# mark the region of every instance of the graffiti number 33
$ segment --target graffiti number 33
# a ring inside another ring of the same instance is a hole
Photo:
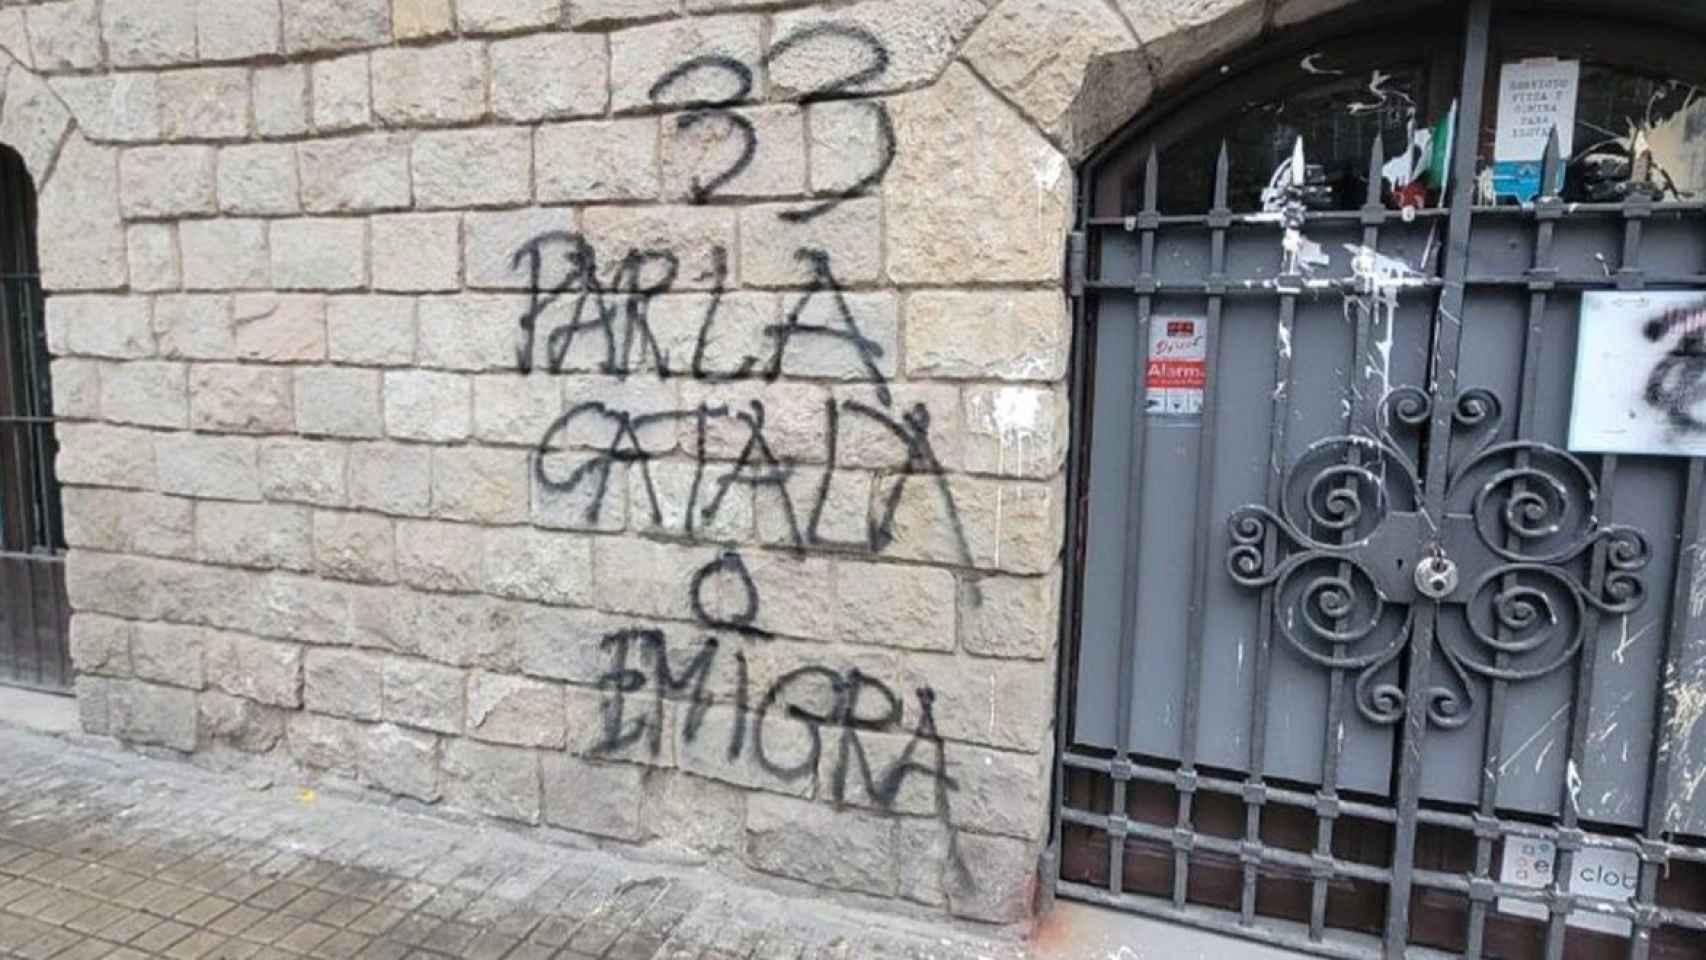
[[[686,107],[674,122],[677,130],[684,133],[705,125],[720,125],[739,138],[739,154],[722,168],[694,176],[689,188],[691,202],[703,205],[750,166],[762,145],[752,121],[730,108],[751,100],[754,83],[753,68],[735,58],[714,54],[695,57],[668,69],[651,87],[648,95],[653,105]],[[889,69],[890,53],[877,37],[861,26],[843,23],[824,23],[800,29],[775,42],[762,57],[766,68],[790,56],[836,63],[834,56],[811,52],[819,43],[850,44],[862,50],[863,56],[855,58],[855,67],[840,75],[830,77],[797,96],[801,104],[858,97],[857,88],[882,76]],[[857,105],[870,113],[877,129],[877,159],[871,170],[844,189],[812,205],[782,212],[778,217],[789,222],[810,221],[847,201],[864,195],[883,180],[893,162],[896,149],[895,131],[885,103],[861,99]],[[731,84],[723,95],[678,101],[669,99],[671,92],[695,75],[720,75]]]

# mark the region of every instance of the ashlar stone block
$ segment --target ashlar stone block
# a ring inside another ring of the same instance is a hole
[[[469,677],[467,725],[469,735],[481,740],[526,746],[561,748],[565,743],[567,719],[563,689],[560,685],[508,675],[476,671]]]
[[[904,145],[884,183],[887,267],[890,278],[903,283],[946,285],[974,282],[1056,282],[1061,272],[1072,177],[1067,159],[1023,118],[985,88],[966,68],[952,65],[932,87],[895,98],[892,113],[898,141]],[[1004,148],[988,153],[979,164],[963,163],[966,143],[1001,143]],[[1014,192],[1021,183],[1027,189],[1025,202],[1014,202]]]
[[[298,149],[303,207],[311,212],[320,213],[377,211],[404,208],[410,204],[409,145],[405,138],[394,134],[373,134],[364,136],[305,142]]]
[[[605,38],[596,34],[549,33],[493,42],[490,47],[493,115],[503,120],[530,121],[575,116],[591,116],[603,114],[609,99],[607,83],[608,55]],[[596,152],[587,149],[582,160],[595,160]]]
[[[381,44],[389,39],[391,18],[389,0],[282,0],[283,30],[286,50],[293,53],[320,51]]]
[[[194,7],[199,58],[206,61],[243,59],[277,53],[280,41],[280,6],[272,0],[196,0]]]
[[[444,796],[448,803],[486,815],[528,823],[537,823],[540,815],[540,775],[538,754],[529,749],[487,745],[471,740],[459,739],[451,742],[445,747],[442,767]]]
[[[326,133],[365,127],[373,122],[373,110],[370,77],[369,54],[358,53],[315,62],[311,65],[313,98],[312,107],[313,124],[317,132]]]
[[[212,147],[192,146],[163,146],[128,149],[120,155],[120,177],[124,200],[123,208],[127,217],[138,218],[162,217],[212,213],[215,209],[215,153]]]
[[[483,46],[473,43],[454,42],[430,47],[395,47],[375,51],[372,57],[373,107],[375,116],[384,123],[401,126],[453,124],[476,120],[486,112],[486,60]]]
[[[386,657],[382,669],[382,710],[387,720],[398,724],[448,734],[458,734],[463,730],[465,677],[463,670],[419,661]]]
[[[898,890],[897,857],[897,821],[889,817],[852,810],[838,810],[808,801],[755,793],[748,798],[744,856],[748,865],[758,870],[837,888],[883,896],[894,896]]]
[[[189,377],[189,424],[193,429],[214,431],[248,433],[286,433],[294,429],[294,418],[289,371],[273,367],[216,363],[192,364]]]

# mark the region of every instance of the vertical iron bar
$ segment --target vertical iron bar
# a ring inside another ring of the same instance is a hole
[[[1063,874],[1066,850],[1065,823],[1067,768],[1064,762],[1070,743],[1074,684],[1069,671],[1076,671],[1081,648],[1083,539],[1087,526],[1086,472],[1090,445],[1079,442],[1067,457],[1067,523],[1059,600],[1061,613],[1057,625],[1057,673],[1054,738],[1055,752],[1052,765],[1049,845],[1044,857],[1050,869],[1043,871],[1039,913],[1051,912]],[[1095,355],[1090,336],[1085,282],[1088,271],[1088,232],[1092,187],[1098,175],[1092,166],[1078,178],[1075,225],[1068,266],[1071,288],[1069,371],[1069,436],[1084,438],[1092,421],[1090,380],[1085,372]]]
[[[1570,734],[1565,783],[1560,794],[1561,828],[1557,850],[1546,945],[1546,960],[1561,960],[1565,950],[1570,899],[1568,888],[1573,865],[1579,811],[1571,782],[1578,774],[1585,752],[1596,664],[1594,640],[1599,630],[1599,612],[1590,606],[1586,611],[1584,642],[1577,667],[1577,681],[1570,713]],[[1644,221],[1650,216],[1650,201],[1638,188],[1632,189],[1623,205],[1624,237],[1622,256],[1616,276],[1619,290],[1637,290],[1645,287],[1644,271],[1639,266]],[[1614,454],[1601,457],[1599,501],[1593,505],[1594,513],[1607,523],[1614,522],[1614,488],[1618,459]],[[1588,591],[1598,597],[1603,589],[1608,547],[1603,541],[1596,543],[1592,552]]]
[[[1227,231],[1231,224],[1231,212],[1227,205],[1229,166],[1227,145],[1223,140],[1216,163],[1213,206],[1207,219],[1211,232],[1210,273],[1206,284],[1207,304],[1205,327],[1205,377],[1199,438],[1191,601],[1189,609],[1181,757],[1181,766],[1174,779],[1178,795],[1178,813],[1174,839],[1174,905],[1181,908],[1186,902],[1191,845],[1198,739],[1210,543],[1207,519],[1212,511],[1214,494],[1220,330],[1226,285],[1225,264]]]
[[[1583,615],[1584,642],[1578,654],[1576,685],[1570,711],[1569,743],[1565,779],[1560,792],[1561,824],[1556,842],[1554,880],[1549,897],[1549,915],[1545,952],[1546,960],[1562,960],[1566,944],[1567,920],[1573,904],[1568,888],[1573,872],[1574,851],[1579,847],[1577,797],[1579,790],[1579,770],[1585,751],[1595,673],[1597,644],[1593,642],[1599,630],[1599,612],[1590,604]],[[1614,486],[1618,459],[1616,455],[1602,455],[1599,482],[1599,496],[1593,510],[1606,522],[1611,522],[1614,512]],[[1607,561],[1607,545],[1602,539],[1593,546],[1587,590],[1596,597],[1603,593]]]
[[[1276,600],[1273,589],[1264,589],[1260,597],[1254,666],[1245,795],[1245,843],[1248,855],[1244,858],[1241,897],[1241,922],[1248,926],[1255,920],[1262,814],[1266,798],[1265,774],[1268,698]],[[1284,265],[1288,268],[1277,278],[1280,292],[1275,348],[1275,388],[1272,398],[1270,445],[1265,499],[1268,507],[1277,514],[1283,506],[1287,434],[1291,411],[1293,352],[1296,299],[1302,287],[1297,258],[1289,258]],[[1277,560],[1277,531],[1267,528],[1263,545],[1264,569],[1272,569]]]
[[[1479,147],[1491,13],[1491,0],[1470,0],[1460,106],[1451,171],[1450,215],[1443,286],[1437,308],[1430,380],[1435,386],[1424,477],[1423,518],[1437,526],[1432,532],[1437,539],[1445,505],[1445,485],[1449,470],[1449,439],[1457,390],[1457,366],[1468,261],[1475,168]],[[1408,687],[1396,785],[1397,802],[1391,884],[1383,949],[1388,960],[1402,960],[1408,938],[1423,751],[1429,719],[1427,689],[1432,670],[1438,604],[1432,603],[1417,616],[1407,658]]]
[[[38,557],[37,546],[48,546],[47,528],[51,521],[46,517],[49,493],[52,480],[51,465],[45,462],[45,448],[41,441],[46,428],[32,419],[18,426],[24,437],[23,447],[30,476],[22,481],[28,484],[28,538],[23,546],[31,556],[23,562],[29,570],[29,618],[35,655],[36,686],[43,688],[60,685],[59,664],[66,642],[54,622],[48,620],[45,631],[40,594],[44,584],[50,589],[53,571],[46,568]],[[36,318],[32,309],[34,279],[26,277],[17,281],[18,294],[23,302],[22,320],[17,329],[25,371],[22,381],[21,411],[28,417],[39,416],[38,400],[48,372],[38,356]]]
[[[42,533],[41,545],[49,554],[56,550],[60,541],[60,514],[54,463],[56,449],[51,394],[51,362],[45,350],[44,318],[37,310],[41,297],[39,277],[32,274],[23,284],[25,327],[30,333],[30,355],[37,370],[29,381],[31,392],[27,406],[30,415],[47,421],[34,427],[34,457],[39,488],[38,499]]]
[[[1384,335],[1389,338],[1383,354],[1379,346],[1381,310],[1374,290],[1358,290],[1357,319],[1347,386],[1349,393],[1346,434],[1375,439],[1380,408],[1390,387],[1389,366],[1396,330],[1396,310],[1386,316]],[[1317,804],[1315,857],[1320,866],[1312,880],[1310,924],[1310,938],[1319,941],[1324,937],[1330,864],[1332,857],[1338,799],[1337,785],[1343,756],[1346,701],[1344,670],[1330,670],[1322,761],[1323,781]],[[1362,212],[1362,247],[1367,253],[1379,251],[1379,226],[1384,220],[1381,187],[1385,161],[1382,137],[1377,133],[1370,149],[1369,181]],[[1346,454],[1349,466],[1360,467],[1364,459],[1361,448],[1352,444]],[[1340,531],[1340,543],[1353,543],[1361,534],[1356,526]],[[1340,561],[1337,576],[1348,583],[1354,572],[1349,563]],[[1342,659],[1346,652],[1344,642],[1333,642],[1332,657]],[[1344,489],[1357,498],[1357,479],[1348,476]],[[1341,618],[1334,626],[1342,632],[1348,625],[1348,618]],[[1380,381],[1376,383],[1375,372],[1380,371]]]
[[[1659,701],[1656,706],[1650,782],[1642,835],[1642,851],[1635,905],[1637,915],[1629,948],[1630,960],[1649,960],[1654,922],[1652,916],[1661,869],[1667,865],[1662,838],[1668,827],[1674,740],[1679,731],[1677,721],[1685,656],[1706,647],[1706,621],[1691,611],[1695,585],[1706,578],[1701,568],[1706,564],[1706,459],[1689,459],[1684,509],[1671,601],[1671,623],[1665,637],[1662,663],[1664,670]]]
[[[21,679],[17,665],[18,654],[14,647],[15,621],[11,603],[0,603],[0,682]],[[12,566],[15,561],[8,555],[0,554],[0,589],[7,598],[15,594]]]
[[[1557,271],[1551,260],[1556,224],[1564,209],[1561,198],[1552,192],[1552,185],[1559,183],[1561,156],[1557,129],[1551,131],[1543,157],[1542,191],[1535,204],[1535,250],[1529,275],[1530,302],[1523,342],[1515,436],[1520,439],[1532,434],[1543,348],[1543,320]],[[1483,753],[1483,766],[1477,813],[1484,825],[1496,815],[1503,756],[1504,726],[1508,681],[1496,677],[1491,680]],[[1489,902],[1472,898],[1470,905],[1465,960],[1478,960],[1483,951]],[[1491,880],[1494,830],[1477,826],[1474,878]],[[1517,471],[1529,467],[1532,458],[1527,448],[1519,448],[1514,457]],[[1509,667],[1510,655],[1502,649],[1495,652],[1494,666],[1501,671]],[[1520,474],[1513,483],[1512,497],[1523,497],[1528,485]],[[1513,533],[1506,536],[1505,547],[1519,549],[1522,541]],[[1516,584],[1514,574],[1501,578],[1501,588],[1507,590]],[[1500,640],[1509,640],[1509,630],[1502,623],[1497,627]]]
[[[1135,376],[1130,408],[1133,417],[1131,446],[1128,452],[1125,547],[1129,583],[1122,598],[1116,739],[1117,749],[1113,774],[1111,821],[1117,828],[1109,833],[1109,890],[1120,894],[1123,884],[1126,809],[1134,691],[1136,683],[1137,575],[1141,554],[1142,524],[1142,494],[1147,435],[1147,376]],[[1143,208],[1139,221],[1140,238],[1137,348],[1142,354],[1133,360],[1139,370],[1145,370],[1156,283],[1154,272],[1156,233],[1159,227],[1158,196],[1158,157],[1153,145],[1146,160]]]

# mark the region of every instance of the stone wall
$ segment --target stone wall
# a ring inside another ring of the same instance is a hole
[[[296,779],[352,786],[868,897],[995,923],[1026,918],[1048,821],[1067,408],[1068,316],[1060,284],[1075,160],[1162,87],[1270,27],[1335,4],[1313,0],[858,0],[67,0],[23,4],[0,6],[5,75],[0,134],[36,175],[64,502],[77,693],[87,731]]]

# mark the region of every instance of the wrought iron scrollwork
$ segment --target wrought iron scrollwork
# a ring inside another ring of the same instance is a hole
[[[1547,676],[1575,661],[1587,644],[1595,615],[1629,614],[1646,602],[1642,573],[1653,555],[1644,533],[1630,526],[1602,523],[1595,511],[1600,493],[1593,473],[1583,461],[1563,449],[1533,440],[1498,441],[1505,414],[1499,396],[1482,387],[1461,392],[1450,411],[1454,437],[1470,448],[1448,472],[1445,518],[1433,521],[1424,514],[1422,482],[1415,465],[1394,437],[1394,430],[1420,430],[1433,419],[1435,400],[1418,386],[1393,387],[1381,403],[1377,436],[1335,435],[1312,442],[1281,474],[1276,505],[1246,504],[1228,518],[1227,570],[1234,581],[1247,589],[1270,591],[1275,630],[1299,656],[1326,670],[1355,672],[1356,709],[1371,723],[1390,726],[1404,717],[1411,694],[1388,671],[1414,638],[1417,616],[1439,610],[1433,635],[1442,668],[1421,690],[1430,724],[1450,730],[1465,725],[1474,713],[1478,679],[1521,683]],[[1406,513],[1434,534],[1437,553],[1442,524],[1453,521],[1474,531],[1461,537],[1485,550],[1471,582],[1458,583],[1458,563],[1439,555],[1396,557],[1415,564],[1416,582],[1400,597],[1383,585],[1372,565],[1390,563],[1393,539],[1378,539],[1381,526]]]

